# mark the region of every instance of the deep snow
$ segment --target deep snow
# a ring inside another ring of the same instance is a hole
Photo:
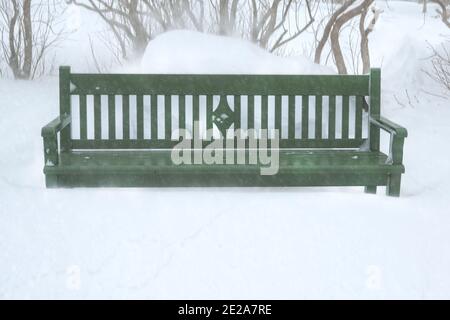
[[[330,73],[333,69],[316,65],[311,61],[303,57],[282,58],[274,55],[249,42],[240,39],[204,34],[192,31],[181,30],[164,33],[149,43],[139,68],[133,71],[140,73],[169,73],[212,74],[293,74]]]
[[[108,189],[48,190],[44,188],[41,127],[56,116],[58,111],[58,81],[54,77],[33,82],[0,81],[0,134],[2,138],[0,155],[0,298],[312,298],[450,298],[450,218],[449,214],[450,168],[447,156],[450,110],[450,101],[424,92],[442,93],[438,86],[419,71],[427,66],[427,41],[438,43],[443,40],[433,31],[440,27],[438,34],[449,35],[436,18],[427,17],[425,25],[418,4],[389,2],[373,34],[372,48],[374,65],[383,65],[383,114],[408,128],[409,134],[405,146],[406,173],[403,177],[402,196],[397,199],[386,197],[381,187],[377,196],[364,194],[361,188],[317,188]],[[192,72],[194,66],[209,58],[208,50],[201,56],[189,56],[187,61],[169,49],[181,45],[174,40],[160,42],[171,33],[154,41],[150,59],[158,59],[158,68],[148,64],[148,71],[160,72],[174,70],[157,52],[179,56],[173,66],[184,68],[180,61],[188,64],[183,71]],[[310,63],[272,57],[239,40],[222,39],[247,52],[253,68],[259,62],[270,60],[269,70],[284,69],[288,66],[310,67]],[[225,63],[214,70],[227,71],[226,65],[237,65],[233,54],[219,54],[212,63]],[[240,61],[234,71],[247,72],[244,62]],[[214,45],[213,52],[221,51]]]

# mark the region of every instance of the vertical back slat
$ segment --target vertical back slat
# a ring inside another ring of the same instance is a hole
[[[235,130],[240,129],[241,129],[241,96],[239,95],[234,95],[234,126]]]
[[[179,95],[179,129],[186,129],[186,99],[185,95]]]
[[[213,121],[212,116],[213,118],[213,95],[209,94],[208,94],[206,98],[206,125],[208,132],[207,138],[209,141],[212,137]]]
[[[321,139],[322,137],[322,96],[316,95],[315,100],[315,138],[317,139]]]
[[[263,95],[261,98],[261,129],[267,129],[268,127],[268,97],[267,95]]]
[[[291,139],[295,139],[295,96],[291,95],[288,98],[288,138]]]
[[[167,140],[171,140],[172,134],[172,125],[171,121],[172,113],[171,95],[165,95],[164,99],[165,103],[165,108],[164,112],[165,118],[165,139]]]
[[[94,98],[94,137],[97,141],[101,139],[101,96],[99,95],[95,95]]]
[[[355,115],[355,139],[361,139],[362,137],[362,119],[363,101],[364,97],[362,96],[356,96]]]
[[[329,96],[329,108],[328,127],[328,139],[333,139],[333,141],[336,137],[335,131],[336,121],[336,96],[332,95],[334,96]]]
[[[192,129],[194,134],[195,122],[197,122],[198,124],[199,118],[199,110],[200,106],[199,101],[199,94],[198,96],[197,94],[193,96],[193,103],[192,108],[193,108],[192,112],[193,116],[193,124]]]
[[[308,134],[309,110],[309,96],[305,95],[303,95],[302,98],[302,136],[301,134],[302,139],[308,139]]]
[[[123,140],[129,140],[130,138],[130,103],[129,95],[123,95],[122,111],[123,117],[123,127]]]
[[[108,95],[108,111],[109,135],[109,139],[116,139],[116,126],[115,107],[115,96],[113,95]]]
[[[151,95],[151,139],[153,140],[157,140],[158,138],[158,98],[156,94],[152,94],[154,95]]]
[[[281,137],[282,121],[281,122],[282,108],[282,96],[280,95],[276,95],[275,98],[275,121],[274,126],[277,131],[278,129],[279,137]]]
[[[348,139],[349,135],[349,95],[348,97],[347,95],[342,97],[342,139]]]
[[[86,95],[82,94],[84,95],[80,95],[79,104],[80,102],[80,139],[83,140],[87,140],[87,99]]]
[[[144,115],[143,100],[143,96],[141,95],[137,95],[136,99],[137,107],[137,139],[139,140],[143,140],[144,138]]]
[[[253,95],[249,95],[248,98],[248,113],[247,115],[248,127],[246,128],[250,129],[254,129],[254,117],[255,119],[254,112],[254,97]]]

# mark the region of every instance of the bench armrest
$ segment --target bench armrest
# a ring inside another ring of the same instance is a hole
[[[394,134],[398,136],[403,138],[407,137],[407,129],[383,117],[381,117],[378,119],[370,118],[370,122],[375,125],[391,134]]]
[[[44,137],[55,136],[58,132],[65,128],[65,127],[71,123],[71,118],[68,114],[64,116],[60,116],[56,118],[48,124],[42,128],[41,134],[43,138]]]
[[[71,117],[68,115],[58,117],[42,128],[41,134],[43,138],[44,142],[44,158],[46,166],[53,166],[58,165],[59,161],[58,146],[58,138],[57,133],[61,131],[71,123]]]
[[[389,163],[394,164],[402,164],[403,156],[403,150],[404,140],[407,136],[407,129],[383,117],[377,118],[379,119],[370,118],[370,123],[385,131],[389,133],[391,137],[390,142],[389,158],[388,159]]]

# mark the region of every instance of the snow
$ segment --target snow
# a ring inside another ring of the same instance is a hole
[[[431,13],[424,18],[416,3],[378,1],[378,6],[384,9],[371,39],[374,65],[382,65],[382,114],[408,128],[409,134],[405,144],[405,173],[402,183],[402,196],[397,199],[384,196],[383,187],[374,195],[363,194],[362,188],[307,188],[57,189],[44,189],[41,127],[58,115],[58,79],[53,77],[27,82],[0,79],[0,135],[2,139],[0,151],[0,298],[240,298],[244,299],[311,298],[450,298],[450,217],[449,213],[450,171],[448,146],[450,105],[439,86],[427,78],[420,70],[429,68],[427,45],[440,43],[449,33]],[[274,57],[240,40],[201,35],[185,31],[178,31],[160,36],[152,43],[140,68],[142,72],[267,73],[306,73],[325,72],[304,59]],[[383,147],[387,148],[387,137],[383,136]]]
[[[424,70],[430,70],[429,58],[431,54],[430,46],[439,47],[449,36],[449,32],[440,19],[436,18],[435,4],[430,5],[427,16],[417,15],[417,4],[408,2],[391,4],[387,3],[377,4],[384,10],[370,43],[373,53],[371,58],[374,64],[381,66],[383,70],[384,88],[387,96],[397,95],[403,104],[409,104],[409,100],[413,100],[412,104],[424,104],[427,99],[426,105],[433,102],[428,99],[430,94],[445,95],[444,91],[432,80],[425,74]],[[440,99],[438,103],[448,105],[448,101]],[[397,18],[402,11],[402,19]],[[416,102],[415,95],[420,102]]]
[[[140,66],[136,71],[144,73],[174,73],[201,74],[295,74],[328,73],[332,72],[330,68],[318,66],[304,57],[296,57],[284,58],[273,55],[251,43],[237,38],[225,37],[205,34],[197,32],[184,30],[178,30],[161,34],[149,44],[146,50]]]

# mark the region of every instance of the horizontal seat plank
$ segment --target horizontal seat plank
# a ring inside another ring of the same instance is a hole
[[[268,167],[264,165],[248,164],[248,151],[246,151],[246,164],[215,164],[211,165],[201,164],[186,164],[176,165],[172,162],[170,151],[161,150],[159,151],[75,151],[61,154],[59,166],[45,166],[44,173],[49,174],[70,174],[87,173],[91,174],[110,173],[118,174],[133,173],[229,173],[235,172],[253,174],[259,174],[261,167]],[[386,155],[380,152],[371,152],[347,150],[280,150],[279,157],[279,173],[288,173],[314,172],[321,173],[356,173],[382,173],[403,172],[403,166],[388,165]]]
[[[176,140],[156,139],[145,140],[129,139],[116,140],[118,139],[110,140],[90,139],[88,140],[72,140],[72,148],[75,149],[150,149],[170,149],[176,146],[180,141]],[[288,139],[281,139],[279,142],[279,148],[359,148],[367,139],[298,139],[294,140]],[[211,143],[211,141],[203,140],[202,144],[204,148]]]

